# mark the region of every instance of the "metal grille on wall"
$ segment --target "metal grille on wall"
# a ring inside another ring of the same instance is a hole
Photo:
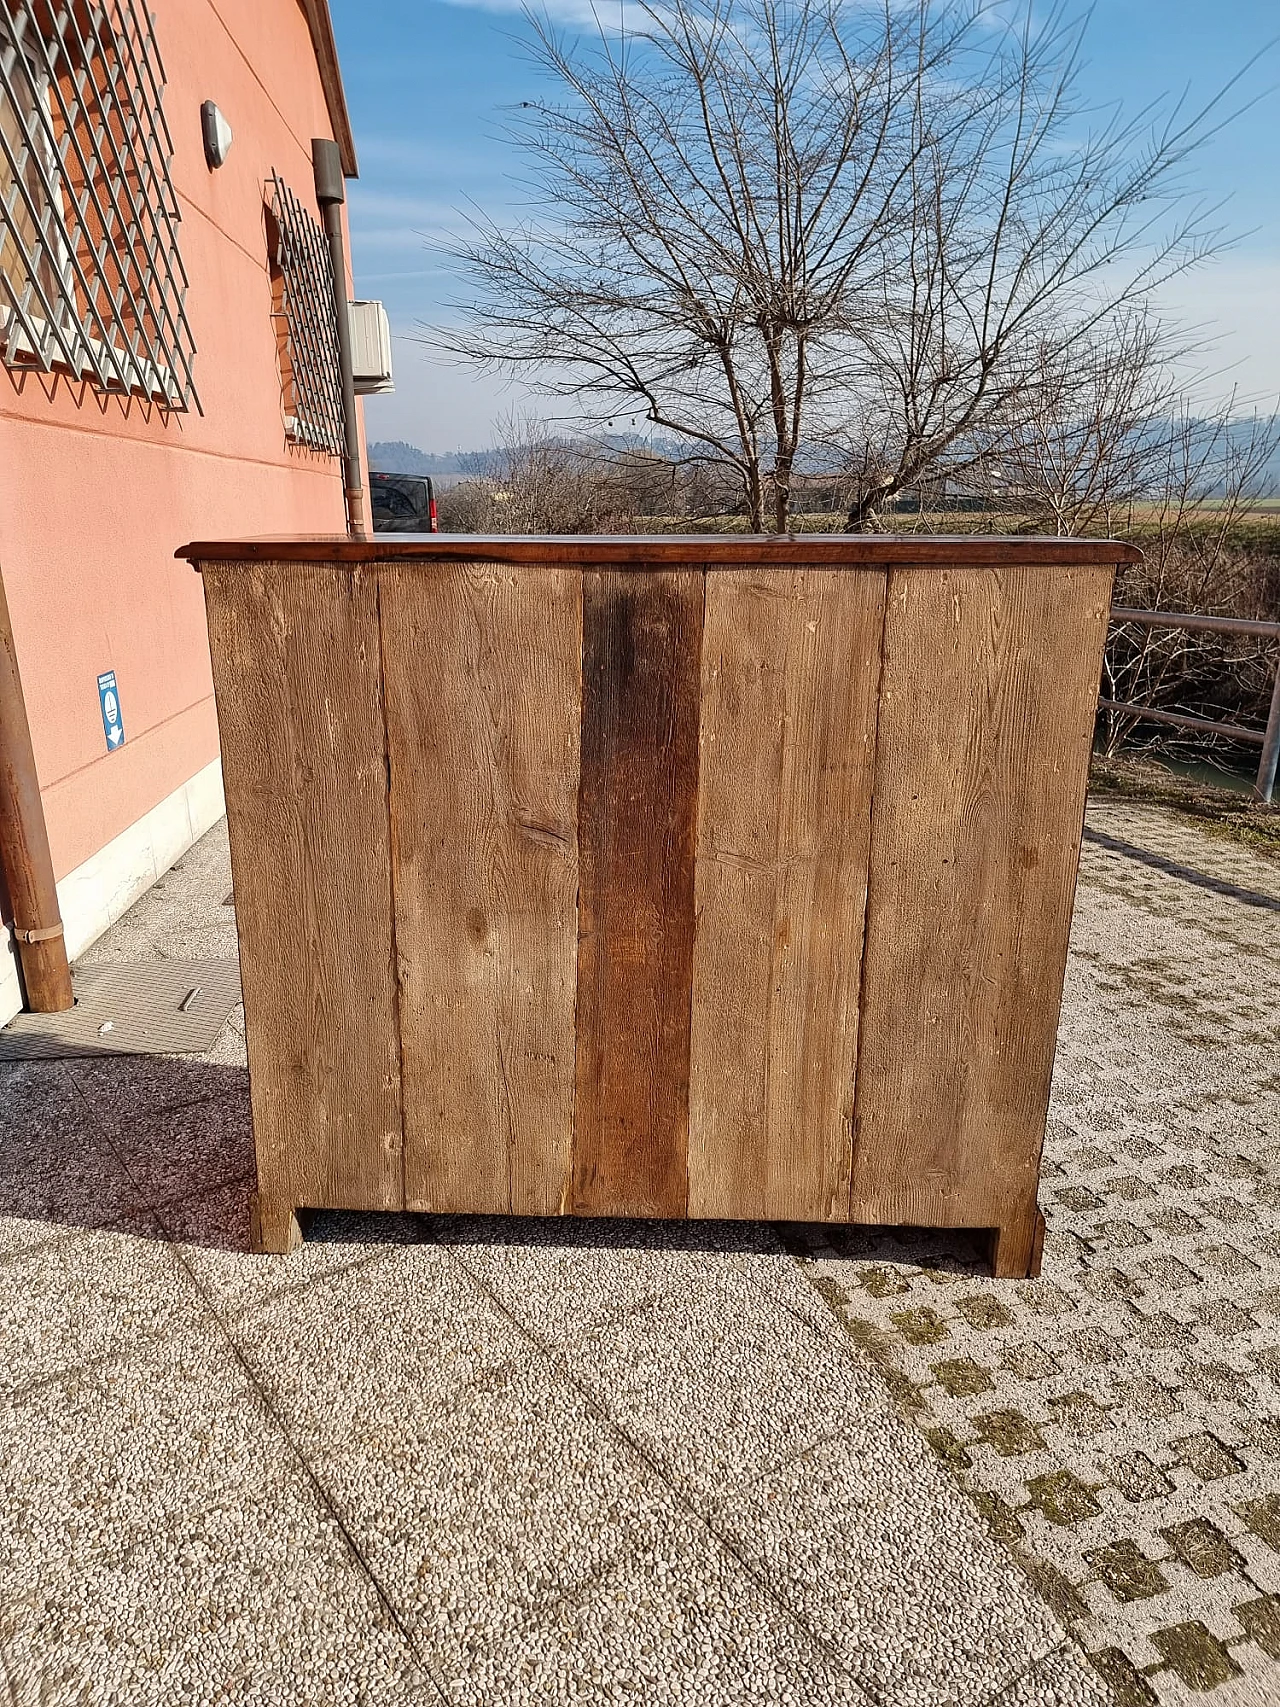
[[[273,300],[287,431],[292,439],[315,450],[340,455],[344,446],[343,407],[340,362],[334,315],[333,271],[327,239],[321,226],[277,174],[270,177],[275,294]]]
[[[188,282],[176,241],[180,214],[170,175],[173,146],[162,108],[164,73],[148,12],[136,0],[0,0],[0,355],[10,368],[69,373],[113,391],[145,395],[179,411],[199,407],[191,369],[196,349],[184,307]]]

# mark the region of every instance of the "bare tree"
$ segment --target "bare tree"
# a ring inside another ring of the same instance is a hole
[[[1136,484],[1124,530],[1143,547],[1143,561],[1122,571],[1116,598],[1117,605],[1269,620],[1278,618],[1273,559],[1244,543],[1245,525],[1277,443],[1277,419],[1232,420],[1227,410],[1209,420],[1185,412],[1148,434],[1146,480]],[[1253,639],[1212,633],[1119,625],[1110,631],[1103,662],[1103,698],[1115,702],[1101,711],[1103,749],[1112,756],[1131,739],[1141,720],[1117,707],[1129,703],[1174,709],[1227,722],[1264,723],[1274,674],[1274,649]],[[1105,513],[1113,527],[1120,521],[1118,502],[1094,513],[1081,511],[1079,531],[1099,531],[1098,518]],[[1159,746],[1178,738],[1158,730],[1148,739]]]
[[[636,27],[573,42],[530,13],[535,59],[559,91],[555,101],[527,103],[512,129],[527,154],[533,214],[512,230],[478,216],[456,252],[475,284],[460,327],[436,335],[455,351],[530,380],[600,419],[634,411],[737,480],[751,528],[789,526],[793,471],[840,461],[857,473],[850,526],[875,526],[882,507],[944,466],[976,467],[1037,404],[1038,381],[1216,245],[1209,211],[1186,203],[1181,167],[1220,120],[1221,105],[1090,125],[1077,84],[1080,31],[1055,4],[1034,24],[1030,0],[996,6],[980,0],[655,0],[629,8]]]
[[[463,478],[442,491],[439,502],[441,519],[446,531],[518,534],[631,532],[639,517],[671,517],[682,512],[691,497],[685,464],[644,446],[558,434],[534,416],[512,414],[500,421],[495,447],[468,457]]]
[[[1178,370],[1191,352],[1148,314],[1119,317],[1106,328],[1070,348],[1042,351],[1033,383],[1018,399],[1008,423],[992,417],[982,456],[962,474],[963,488],[1032,530],[1063,536],[1115,533],[1132,527],[1135,513],[1164,546],[1185,539],[1192,517],[1200,523],[1197,537],[1227,538],[1245,508],[1263,493],[1280,439],[1280,417],[1243,412],[1234,393],[1217,406],[1193,405]]]
[[[496,446],[472,459],[475,465],[463,479],[441,493],[440,510],[445,530],[499,534],[588,533],[598,531],[606,500],[592,448],[551,432],[544,422],[532,417],[513,414],[500,421]]]

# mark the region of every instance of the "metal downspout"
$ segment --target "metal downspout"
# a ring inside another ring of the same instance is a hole
[[[341,156],[337,143],[327,139],[312,139],[312,151],[315,188],[330,251],[342,397],[344,432],[344,475],[348,531],[353,538],[366,538],[358,421],[356,411],[341,207],[346,199]]]
[[[35,1012],[60,1012],[72,1008],[74,998],[29,725],[3,579],[0,572],[0,863],[13,912],[13,928],[27,1008]]]

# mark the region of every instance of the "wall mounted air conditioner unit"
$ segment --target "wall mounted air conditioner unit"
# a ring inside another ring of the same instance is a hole
[[[391,338],[388,319],[382,302],[375,300],[357,300],[349,303],[354,383],[356,394],[390,393],[394,391]]]

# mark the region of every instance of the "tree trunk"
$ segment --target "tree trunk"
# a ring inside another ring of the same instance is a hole
[[[749,529],[752,533],[763,534],[765,530],[763,486],[758,466],[753,465],[746,473],[746,494],[748,506]]]
[[[788,533],[790,522],[790,478],[791,474],[790,457],[784,460],[780,459],[775,468],[774,483],[774,530],[779,534]]]

